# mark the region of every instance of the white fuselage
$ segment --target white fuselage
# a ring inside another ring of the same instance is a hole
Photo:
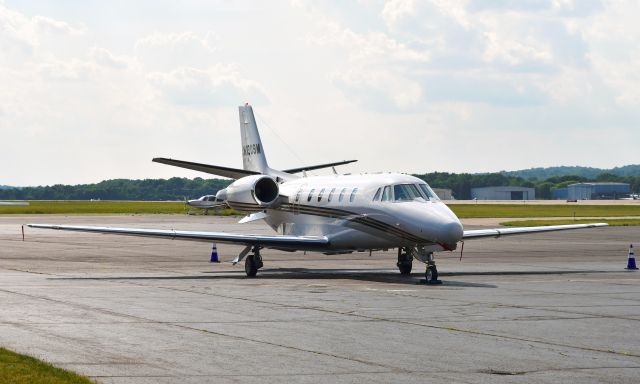
[[[266,210],[265,221],[275,230],[283,235],[304,236],[327,236],[330,240],[330,249],[334,251],[379,249],[393,248],[400,246],[428,246],[432,251],[453,250],[462,237],[463,231],[461,223],[453,212],[433,194],[429,196],[425,194],[418,198],[401,195],[404,186],[427,187],[425,182],[412,176],[401,174],[365,174],[363,175],[340,175],[305,177],[286,181],[280,184],[280,195],[284,197],[280,204]],[[388,194],[383,196],[386,186]],[[416,189],[410,187],[410,192]]]

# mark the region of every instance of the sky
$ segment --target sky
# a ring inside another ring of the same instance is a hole
[[[356,158],[360,162],[340,168],[344,172],[486,172],[561,165],[580,165],[606,168],[640,162],[640,1],[547,0],[506,0],[236,1],[227,0],[185,1],[64,1],[0,0],[0,185],[18,186],[89,183],[116,178],[211,177],[205,174],[150,162],[156,156],[242,168],[237,106],[248,102],[253,105],[270,167],[281,169]]]

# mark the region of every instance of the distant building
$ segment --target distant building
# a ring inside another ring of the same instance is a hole
[[[432,189],[441,200],[453,200],[452,191],[451,189],[439,188],[432,188]]]
[[[483,200],[535,200],[535,189],[533,188],[510,186],[498,186],[496,187],[472,188],[471,191],[471,195],[472,199]]]
[[[558,188],[553,191],[553,199],[560,200],[565,200],[569,199],[568,194],[568,188],[566,187],[562,188]]]
[[[603,182],[588,183],[580,183],[572,184],[567,187],[567,199],[572,200],[607,200],[625,198],[630,197],[631,193],[630,184],[625,183]]]

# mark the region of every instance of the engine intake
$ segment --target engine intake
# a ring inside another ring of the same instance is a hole
[[[245,177],[237,180],[225,189],[218,192],[217,199],[225,200],[230,207],[241,211],[260,211],[271,206],[277,202],[279,194],[279,185],[273,178],[267,175],[255,175]]]
[[[279,188],[277,182],[269,177],[263,177],[256,182],[254,186],[253,192],[256,202],[261,205],[264,204],[271,205],[277,198],[279,194]]]

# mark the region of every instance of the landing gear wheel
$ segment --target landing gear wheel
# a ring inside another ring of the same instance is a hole
[[[400,248],[398,253],[398,257],[397,266],[399,269],[401,275],[410,275],[412,269],[412,265],[413,257],[411,254],[402,252],[402,248]]]
[[[427,266],[425,273],[425,280],[426,284],[435,285],[442,284],[442,280],[438,280],[438,272],[435,264],[432,264]]]
[[[411,274],[412,268],[412,263],[410,262],[404,262],[400,263],[400,261],[397,266],[398,266],[399,270],[401,275],[405,275],[406,276]]]
[[[255,255],[248,255],[246,259],[245,260],[245,270],[247,277],[255,277],[259,268],[258,265],[258,260]],[[261,260],[260,263],[261,265]]]

